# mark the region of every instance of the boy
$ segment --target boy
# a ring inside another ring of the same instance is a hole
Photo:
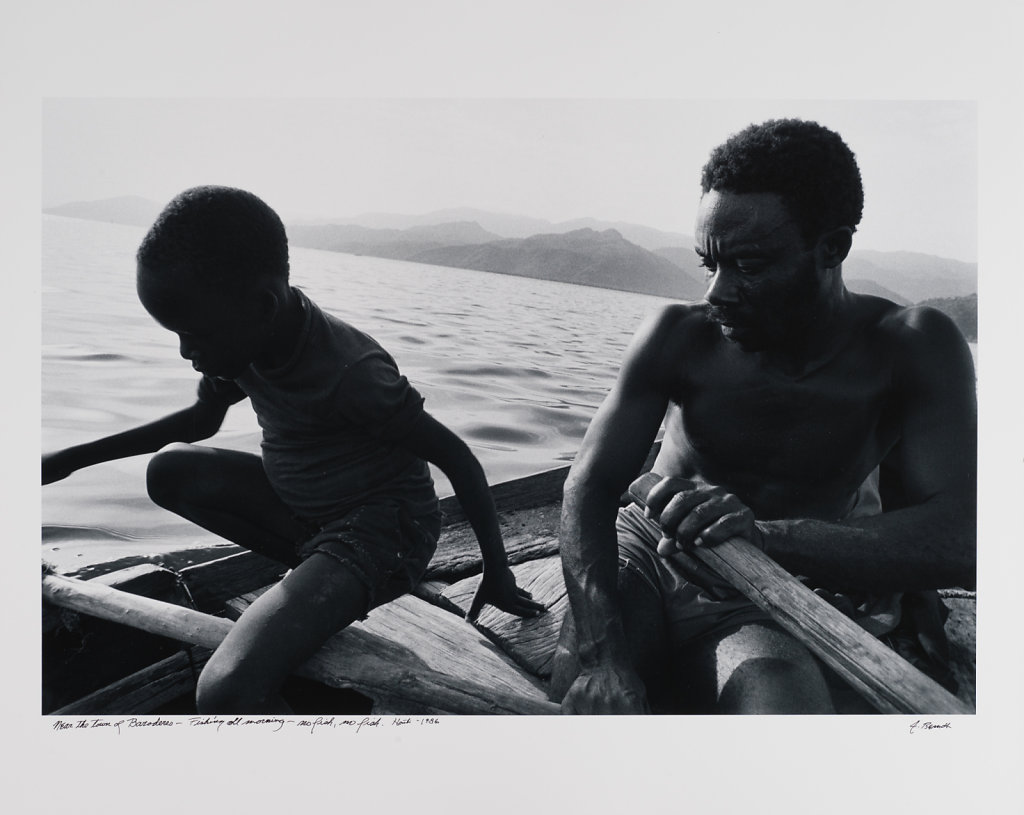
[[[441,518],[427,462],[435,463],[448,476],[478,538],[484,561],[483,579],[467,616],[474,618],[485,601],[518,616],[537,616],[544,608],[518,587],[508,565],[491,496],[478,460],[458,437],[423,410],[423,399],[400,374],[392,357],[370,337],[319,309],[303,292],[290,286],[287,241],[283,225],[274,211],[250,192],[209,185],[184,191],[166,207],[144,238],[137,254],[137,293],[146,311],[162,326],[178,334],[181,354],[202,375],[195,404],[142,427],[42,457],[42,483],[47,484],[101,461],[160,450],[172,442],[185,442],[157,453],[147,471],[147,491],[156,503],[223,537],[290,566],[293,570],[247,609],[208,662],[197,684],[197,708],[202,713],[286,712],[289,708],[278,692],[285,679],[331,636],[372,609],[411,590],[423,575],[437,542]],[[217,432],[229,406],[249,396],[263,432],[261,455],[191,445]]]

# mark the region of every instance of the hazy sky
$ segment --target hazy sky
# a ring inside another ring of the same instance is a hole
[[[286,218],[354,216],[366,212],[422,213],[441,208],[466,206],[558,220],[589,216],[691,233],[699,191],[699,171],[712,147],[749,122],[784,116],[812,118],[839,131],[858,156],[866,189],[865,215],[855,245],[860,248],[918,251],[971,261],[977,260],[977,145],[975,104],[954,102],[784,101],[534,100],[140,99],[44,99],[42,111],[42,205],[136,194],[163,203],[185,187],[208,182],[251,188]]]

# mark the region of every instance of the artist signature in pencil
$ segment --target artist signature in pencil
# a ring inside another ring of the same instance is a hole
[[[928,721],[918,720],[909,725],[909,732],[913,734],[920,731],[945,730],[952,730],[951,723],[947,721],[939,723]]]

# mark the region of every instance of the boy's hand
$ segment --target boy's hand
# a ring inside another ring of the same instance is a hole
[[[65,478],[77,469],[69,462],[67,457],[62,450],[57,452],[42,455],[41,462],[41,482],[43,486]]]
[[[547,610],[543,604],[533,600],[531,594],[518,586],[510,569],[506,568],[499,570],[485,570],[465,618],[471,622],[475,621],[485,603],[489,603],[502,610],[521,617],[535,617]]]

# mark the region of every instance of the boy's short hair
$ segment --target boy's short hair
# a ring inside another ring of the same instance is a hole
[[[748,126],[715,149],[702,170],[701,184],[704,194],[713,189],[723,192],[744,193],[775,193],[780,195],[799,224],[803,238],[809,243],[826,231],[845,226],[854,231],[861,220],[864,196],[860,172],[854,154],[838,134],[815,122],[792,119],[778,119]]]
[[[175,197],[162,211],[142,241],[136,255],[137,264],[150,270],[187,272],[206,284],[221,288],[233,288],[260,280],[288,280],[289,268],[287,239],[285,229],[278,215],[256,195],[240,189],[220,186],[201,186],[186,190]]]

